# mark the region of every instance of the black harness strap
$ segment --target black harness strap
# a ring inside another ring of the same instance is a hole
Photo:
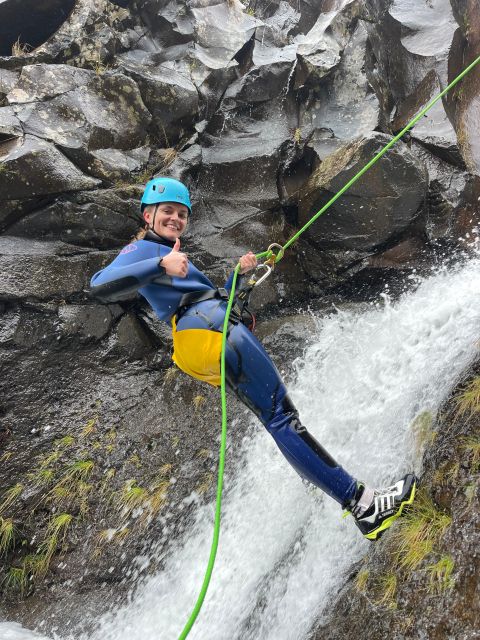
[[[190,305],[212,299],[228,301],[230,293],[222,287],[217,289],[211,289],[204,291],[195,291],[184,294],[181,299],[176,315],[178,321]],[[253,314],[247,309],[248,299],[249,295],[253,287],[249,287],[247,291],[241,289],[236,295],[233,307],[231,313],[231,318],[233,323],[240,322],[246,325],[247,327],[251,328],[255,325]]]

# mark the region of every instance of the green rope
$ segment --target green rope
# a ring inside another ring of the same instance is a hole
[[[222,494],[225,460],[227,425],[227,416],[225,378],[225,352],[228,324],[235,295],[236,283],[240,266],[237,263],[233,276],[231,291],[228,302],[223,326],[221,358],[221,391],[222,425],[218,472],[216,503],[213,538],[207,567],[199,595],[193,610],[178,640],[185,640],[194,624],[204,601],[211,577],[218,547],[220,528]],[[430,103],[366,165],[301,228],[298,232],[293,235],[276,255],[275,262],[279,261],[283,255],[284,250],[296,241],[300,235],[309,228],[317,218],[321,215],[396,143],[427,111],[462,79],[480,60],[480,56],[464,70],[436,97]],[[271,251],[265,251],[256,255],[257,259],[268,258],[275,254]]]
[[[237,263],[233,276],[231,291],[228,302],[223,327],[222,338],[221,361],[220,374],[221,372],[221,392],[222,422],[221,439],[219,459],[217,489],[216,504],[213,539],[212,543],[207,567],[202,586],[194,608],[182,632],[179,637],[179,640],[184,640],[190,631],[200,611],[209,585],[218,547],[220,524],[222,495],[226,445],[227,425],[226,391],[225,384],[225,351],[228,325],[230,315],[234,300],[236,289],[236,283],[240,267]]]

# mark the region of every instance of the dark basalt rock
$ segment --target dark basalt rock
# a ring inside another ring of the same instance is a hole
[[[65,300],[76,294],[82,294],[87,288],[93,267],[98,265],[99,257],[79,249],[60,242],[46,242],[27,240],[6,236],[1,236],[0,241],[0,268],[4,276],[0,285],[0,300],[6,301],[27,299],[48,300]]]
[[[133,187],[101,191],[85,192],[58,197],[54,202],[29,214],[22,215],[17,211],[18,220],[8,227],[9,235],[39,239],[60,240],[70,244],[102,249],[117,247],[128,242],[137,232],[140,219],[138,201],[141,190],[139,187]]]
[[[322,160],[332,153],[345,141],[367,134],[379,126],[381,117],[380,103],[368,82],[365,74],[367,33],[363,23],[359,22],[345,49],[339,66],[326,81],[320,85],[315,92],[315,98],[312,104],[306,103],[301,109],[301,133]]]
[[[159,65],[151,67],[135,63],[126,57],[120,59],[123,72],[134,79],[140,90],[143,100],[153,117],[152,125],[157,138],[168,147],[172,147],[185,132],[191,128],[197,115],[199,103],[197,89],[190,79],[186,76],[165,65]]]
[[[478,96],[478,88],[480,84],[480,69],[478,64],[462,82],[461,86],[457,88],[452,98],[456,105],[455,120],[459,146],[466,165],[471,173],[480,176],[480,144],[478,140],[478,119],[479,115]],[[458,44],[451,65],[451,74],[452,78],[462,70],[466,65],[480,56],[480,15],[477,7],[474,2],[465,2],[458,0],[452,0],[452,5],[456,11],[463,36],[458,38]]]
[[[77,70],[67,65],[42,65],[29,66],[25,68],[16,87],[7,96],[25,133],[51,141],[86,172],[109,181],[127,176],[132,170],[142,169],[148,160],[149,150],[139,148],[145,141],[151,117],[142,101],[138,87],[134,81],[121,74],[99,76],[92,71]]]
[[[405,145],[400,144],[395,147],[369,170],[368,178],[357,181],[341,199],[328,209],[307,232],[308,237],[318,245],[328,248],[333,246],[356,250],[369,250],[381,244],[408,226],[418,212],[425,199],[428,182],[428,176],[424,167]],[[368,137],[346,145],[327,158],[312,175],[300,193],[299,204],[299,222],[303,225],[389,141],[389,137],[382,134],[373,134]]]
[[[423,118],[418,121],[410,132],[413,137],[421,142],[434,153],[463,168],[464,164],[458,148],[456,134],[441,99],[428,112]],[[399,132],[435,97],[442,91],[436,72],[432,70],[424,78],[412,95],[408,96],[399,106],[392,122],[392,128],[394,132]]]
[[[14,71],[10,71],[6,69],[0,69],[0,106],[4,106],[6,95],[12,90],[17,83],[19,76],[19,72]]]
[[[21,199],[27,199],[31,197],[77,190],[92,189],[99,184],[99,181],[85,175],[53,145],[37,137],[27,135],[22,138],[17,138],[0,144],[0,160],[2,164],[2,170],[0,174],[0,191],[2,199],[6,200]]]

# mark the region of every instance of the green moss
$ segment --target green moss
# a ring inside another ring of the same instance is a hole
[[[436,433],[433,429],[434,419],[433,414],[429,411],[425,411],[416,416],[410,426],[415,439],[415,442],[417,455],[421,454],[426,446],[434,441]]]

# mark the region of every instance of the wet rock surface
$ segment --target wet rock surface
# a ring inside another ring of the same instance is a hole
[[[1,518],[13,518],[19,534],[3,565],[1,579],[26,566],[26,582],[5,591],[4,616],[32,626],[47,618],[49,627],[65,625],[64,609],[101,612],[108,597],[121,599],[139,576],[155,570],[171,544],[188,525],[197,504],[213,499],[220,416],[217,392],[171,370],[169,332],[137,296],[118,305],[101,305],[87,295],[90,276],[109,262],[139,229],[138,202],[147,179],[154,175],[171,175],[185,181],[191,190],[194,214],[183,246],[193,261],[220,286],[242,252],[264,250],[272,242],[284,243],[470,61],[480,54],[478,5],[474,0],[334,0],[314,1],[165,0],[81,0],[59,3],[54,0],[23,4],[13,0],[0,1],[0,187],[0,389],[0,496],[19,484],[21,490]],[[478,242],[480,179],[478,142],[479,66],[293,245],[253,304],[263,318],[257,331],[275,361],[289,375],[289,360],[302,353],[312,320],[296,311],[310,306],[321,311],[328,300],[372,300],[387,281],[398,281]],[[57,547],[46,570],[33,564],[52,518],[64,511],[73,517],[64,545]],[[247,420],[244,408],[232,401],[232,416],[242,426]],[[124,504],[133,494],[143,498],[139,513]],[[356,629],[349,613],[335,629]],[[76,481],[63,496],[65,476],[74,473]],[[231,434],[232,462],[235,442],[246,433],[241,429]],[[141,568],[132,559],[142,554],[150,560]]]

